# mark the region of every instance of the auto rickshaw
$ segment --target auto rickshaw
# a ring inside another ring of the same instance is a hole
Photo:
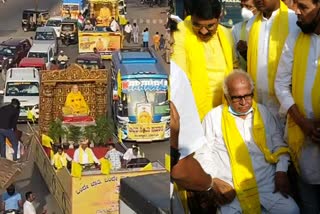
[[[61,24],[61,29],[60,38],[62,43],[67,46],[70,44],[74,44],[78,43],[78,32],[77,19],[64,19]]]
[[[49,18],[49,12],[48,10],[40,9],[27,9],[23,11],[22,18],[22,27],[23,31],[27,32],[28,31],[34,31],[39,26],[44,26],[44,25]]]

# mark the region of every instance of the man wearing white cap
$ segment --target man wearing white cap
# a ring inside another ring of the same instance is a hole
[[[79,148],[75,150],[74,157],[74,161],[78,163],[83,166],[92,165],[95,163],[99,165],[100,165],[100,162],[95,155],[91,148],[88,147],[89,141],[87,138],[84,138],[80,140],[80,144],[81,144]]]

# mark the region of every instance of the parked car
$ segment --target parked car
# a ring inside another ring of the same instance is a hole
[[[31,42],[27,39],[23,39],[11,38],[2,42],[0,45],[0,60],[1,70],[6,70],[13,67],[17,67],[21,60],[23,58],[26,56],[31,47]]]
[[[33,58],[31,57],[29,58],[26,57],[22,59],[19,64],[19,67],[33,67],[38,69],[39,70],[46,70],[46,64],[44,59],[42,58]]]
[[[55,31],[58,38],[60,38],[61,26],[61,22],[63,21],[63,17],[59,16],[54,16],[56,17],[50,17],[45,26],[49,27],[53,27]]]
[[[45,26],[46,27],[38,27],[36,30],[35,37],[33,43],[34,44],[53,44],[56,53],[57,51],[58,53],[58,38],[55,30],[53,27],[49,27]]]
[[[81,54],[77,57],[76,62],[78,64],[82,66],[83,68],[88,69],[93,69],[91,70],[98,69],[104,69],[105,67],[102,62],[101,56],[97,54],[91,53],[84,53],[86,54]]]

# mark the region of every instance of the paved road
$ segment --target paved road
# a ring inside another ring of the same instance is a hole
[[[29,38],[34,35],[34,32],[23,32],[21,28],[21,15],[24,8],[32,8],[36,0],[8,0],[7,4],[0,4],[0,42],[11,37],[18,37]],[[45,204],[47,206],[48,214],[61,214],[60,210],[54,198],[50,194],[36,166],[31,161],[26,167],[21,176],[17,180],[17,188],[19,192],[24,193],[29,190],[34,191],[38,197],[36,205],[39,212]],[[160,7],[156,6],[152,8],[144,5],[141,5],[139,0],[128,0],[127,3],[128,18],[131,23],[136,22],[142,31],[145,27],[149,27],[150,35],[154,35],[157,31],[161,34],[165,33],[164,25],[166,20],[166,7]],[[163,164],[164,160],[164,154],[169,151],[169,146],[168,141],[162,142],[141,145],[142,149],[151,161],[160,160]],[[58,0],[38,0],[39,8],[51,9],[51,15],[58,14]],[[68,47],[61,47],[70,58],[70,62],[74,62],[78,52],[78,48],[76,44]],[[157,54],[159,58],[168,71],[169,67],[161,58],[164,52],[160,50]],[[28,127],[24,124],[20,124],[18,127],[28,133]],[[0,78],[0,90],[3,89],[3,82]],[[134,45],[125,43],[125,47],[129,47]],[[130,148],[131,144],[125,144]],[[0,97],[0,104],[2,101],[2,97]],[[5,190],[0,190],[1,192]]]

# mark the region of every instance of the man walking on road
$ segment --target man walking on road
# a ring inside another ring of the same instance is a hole
[[[135,23],[133,23],[132,31],[133,37],[133,41],[136,45],[138,42],[139,32],[139,28],[137,24]]]
[[[16,127],[20,112],[20,103],[18,99],[12,99],[10,104],[2,107],[0,109],[0,119],[1,117],[0,124],[0,147],[1,157],[5,158],[6,156],[6,146],[5,139],[8,138],[12,145],[14,152],[13,156],[13,160],[16,161],[17,159],[18,143],[18,139],[16,138],[14,130],[16,130]]]
[[[129,21],[128,23],[127,21],[127,23],[124,28],[124,32],[125,36],[127,42],[130,43],[132,34],[132,29],[133,31],[132,26]]]

